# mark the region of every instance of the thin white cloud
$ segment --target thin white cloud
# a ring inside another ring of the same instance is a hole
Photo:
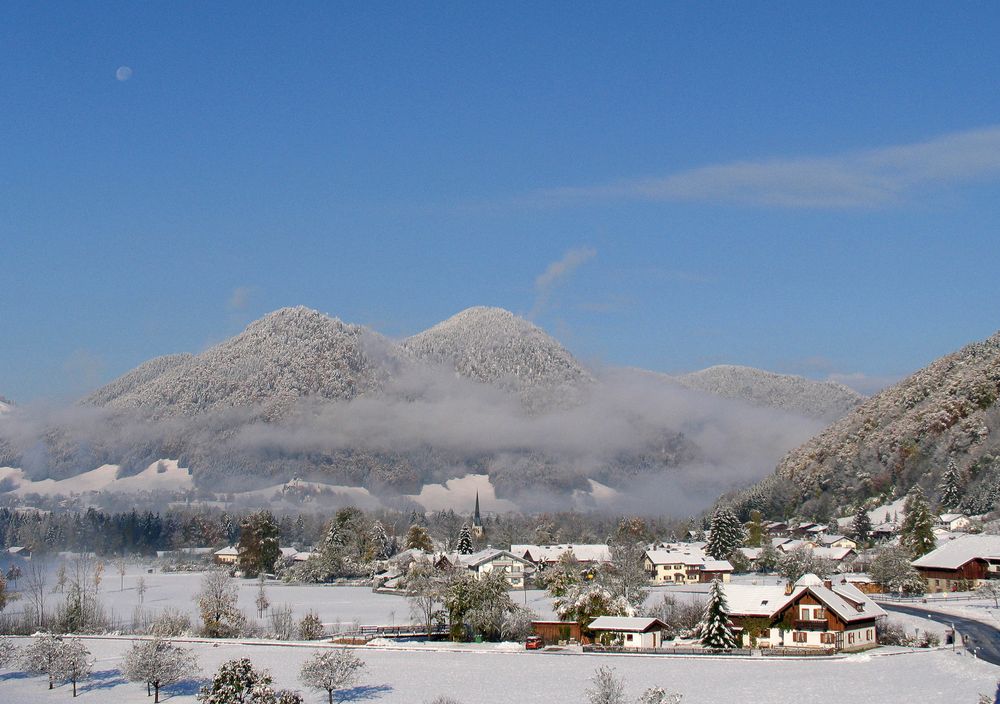
[[[832,156],[733,162],[682,171],[660,178],[640,179],[587,187],[568,187],[538,191],[525,201],[538,205],[564,205],[590,200],[707,201],[790,208],[872,208],[900,203],[922,187],[943,186],[1000,177],[1000,125],[981,129],[947,134],[928,141]]]
[[[529,317],[533,318],[543,311],[548,305],[553,289],[563,282],[577,269],[583,264],[597,255],[595,248],[585,246],[568,250],[561,259],[549,264],[543,273],[537,276],[535,282],[536,300]]]

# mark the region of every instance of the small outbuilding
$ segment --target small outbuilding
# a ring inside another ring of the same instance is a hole
[[[607,645],[616,645],[626,648],[656,648],[662,646],[663,632],[668,626],[657,618],[645,617],[635,617],[601,616],[590,623],[588,629],[594,633],[595,641]]]

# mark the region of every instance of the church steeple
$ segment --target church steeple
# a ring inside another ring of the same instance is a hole
[[[481,538],[484,533],[480,510],[480,504],[479,493],[477,489],[475,507],[472,524],[472,532],[477,538]]]

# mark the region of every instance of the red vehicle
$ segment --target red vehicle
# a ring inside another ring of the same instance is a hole
[[[538,636],[529,636],[525,642],[525,648],[528,650],[535,650],[542,649],[544,645],[544,642],[542,638]]]

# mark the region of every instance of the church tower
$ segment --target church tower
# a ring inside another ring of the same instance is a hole
[[[482,538],[484,534],[484,530],[481,517],[480,508],[479,492],[477,490],[476,496],[475,508],[473,518],[471,532],[476,538]]]

